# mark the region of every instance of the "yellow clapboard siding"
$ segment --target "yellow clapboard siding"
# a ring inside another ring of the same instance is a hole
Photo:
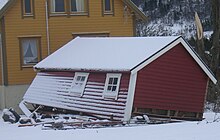
[[[50,51],[53,52],[65,44],[73,38],[72,33],[87,32],[109,32],[111,36],[133,36],[133,24],[132,15],[129,13],[127,17],[124,16],[123,8],[124,4],[123,5],[122,1],[116,0],[114,2],[114,15],[106,15],[102,16],[102,11],[101,0],[89,0],[89,16],[51,16],[49,18],[50,44]],[[16,4],[6,13],[5,18],[6,41],[7,61],[8,75],[8,79],[9,85],[18,84],[29,84],[35,76],[36,72],[34,72],[32,68],[21,68],[20,61],[20,54],[19,41],[18,36],[41,35],[41,54],[43,59],[48,55],[47,48],[47,38],[46,33],[45,0],[35,0],[35,18],[30,17],[28,18],[22,18],[21,11],[21,0],[17,0]]]

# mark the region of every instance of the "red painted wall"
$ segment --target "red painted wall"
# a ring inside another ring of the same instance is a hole
[[[134,100],[134,107],[143,108],[161,109],[168,110],[174,110],[192,112],[203,112],[204,103],[204,99],[206,94],[206,89],[207,81],[208,77],[181,44],[179,44],[157,59],[148,65],[138,72],[136,88]]]

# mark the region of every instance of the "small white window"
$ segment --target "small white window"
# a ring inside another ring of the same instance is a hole
[[[74,78],[72,85],[70,89],[70,93],[71,93],[78,96],[82,96],[85,88],[89,73],[84,73],[76,72]]]
[[[107,74],[106,81],[105,80],[105,85],[103,97],[106,98],[118,99],[117,98],[117,94],[118,96],[120,82],[121,76],[121,74],[115,74],[111,73],[113,74]]]

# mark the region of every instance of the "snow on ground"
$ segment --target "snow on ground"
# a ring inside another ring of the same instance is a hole
[[[204,36],[205,38],[210,39],[210,38],[213,33],[213,31],[206,31],[205,33],[204,31]]]
[[[187,122],[175,123],[156,125],[145,125],[129,127],[122,127],[91,129],[82,129],[60,130],[41,130],[41,126],[31,127],[25,127],[21,128],[17,127],[17,124],[12,124],[6,123],[0,118],[0,140],[16,140],[20,139],[25,140],[37,140],[41,139],[42,140],[46,139],[59,140],[63,139],[68,140],[104,140],[102,139],[109,140],[120,140],[124,139],[129,140],[139,139],[152,140],[208,140],[206,139],[215,140],[219,140],[220,136],[219,129],[220,131],[220,120],[213,122],[213,118],[220,117],[220,113],[218,116],[214,117],[214,113],[205,113],[204,117],[207,118],[200,122]]]

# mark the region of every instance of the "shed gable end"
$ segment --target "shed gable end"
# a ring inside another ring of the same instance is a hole
[[[206,87],[208,78],[207,76],[195,60],[191,56],[183,46],[182,44],[178,44],[167,52],[146,66],[138,72],[137,82],[135,94],[134,107],[137,108],[145,108],[156,109],[171,110],[191,112],[203,112],[205,93],[206,95]]]

